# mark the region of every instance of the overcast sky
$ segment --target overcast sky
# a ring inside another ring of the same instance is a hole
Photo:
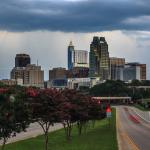
[[[67,67],[67,47],[71,39],[76,49],[84,49],[88,51],[90,50],[90,46],[93,36],[105,36],[109,46],[110,56],[117,57],[125,57],[127,62],[139,62],[147,64],[148,73],[148,79],[150,79],[150,13],[150,0],[56,0],[5,0],[0,2],[0,79],[9,77],[10,70],[14,67],[15,60],[14,60],[16,53],[28,53],[31,57],[32,63],[36,63],[38,59],[39,63],[45,71],[45,80],[48,80],[48,69],[52,69],[54,67]]]

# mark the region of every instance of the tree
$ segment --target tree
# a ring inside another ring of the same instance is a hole
[[[80,134],[81,136],[83,127],[86,127],[86,125],[89,120],[93,120],[93,122],[98,119],[101,119],[102,117],[102,113],[101,104],[96,100],[92,100],[90,96],[84,95],[74,90],[68,89],[66,89],[62,91],[62,92],[65,98],[66,98],[64,103],[62,105],[63,109],[63,113],[62,118],[63,116],[62,122],[65,130],[66,136],[68,141],[70,141],[71,137],[71,133],[73,125],[76,123],[77,123],[78,130],[79,136]]]
[[[107,80],[105,83],[99,84],[90,89],[90,94],[94,96],[126,96],[128,93],[128,88],[126,84],[122,81],[119,80],[115,81],[111,80]]]
[[[86,125],[90,118],[89,115],[89,108],[90,102],[89,104],[90,100],[90,97],[82,94],[78,93],[76,97],[76,102],[75,100],[76,105],[76,109],[77,121],[78,132],[80,136],[82,134],[83,126],[86,130]]]
[[[141,86],[142,85],[141,81],[134,79],[136,80],[132,80],[132,82],[128,85],[135,86]]]
[[[142,86],[150,86],[150,80],[142,80],[141,82]]]
[[[88,114],[89,112],[89,118],[93,123],[93,128],[95,124],[95,121],[98,120],[105,118],[106,116],[105,110],[103,110],[101,104],[99,100],[96,100],[92,98],[90,98],[89,105],[89,109]]]
[[[64,127],[66,135],[67,140],[70,141],[71,139],[71,133],[74,123],[77,122],[78,118],[78,112],[77,114],[78,109],[77,102],[78,98],[77,95],[77,91],[70,89],[64,89],[62,92],[62,93],[65,98],[64,104],[63,102],[61,109],[62,107],[62,112],[63,112],[61,116],[61,121]]]
[[[3,143],[1,149],[4,150],[6,142],[7,142],[8,138],[12,137],[17,135],[15,134],[25,130],[28,126],[30,122],[29,121],[28,109],[23,100],[24,99],[20,99],[19,94],[13,95],[7,94],[11,92],[8,90],[6,90],[6,91],[0,94],[0,113],[0,139],[4,140],[3,141]]]
[[[32,118],[33,122],[37,121],[42,128],[44,133],[45,141],[45,150],[48,150],[48,133],[50,126],[53,126],[54,124],[55,123],[60,122],[61,108],[61,104],[64,99],[60,91],[59,91],[55,89],[46,89],[42,90],[38,89],[30,89],[27,91],[28,97],[28,101],[30,105],[32,112]]]

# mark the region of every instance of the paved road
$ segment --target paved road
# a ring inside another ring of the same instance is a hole
[[[28,127],[27,132],[22,132],[16,135],[16,137],[13,137],[9,139],[7,143],[12,143],[17,141],[24,140],[30,138],[35,137],[39,135],[42,135],[43,134],[43,130],[42,129],[39,125],[38,123],[34,123],[32,124],[31,124],[29,128]],[[62,124],[55,124],[54,126],[50,127],[49,132],[51,132],[59,129],[63,127]],[[2,142],[3,141],[0,141],[0,145]]]
[[[119,135],[120,140],[119,141],[120,145],[122,145],[121,150],[150,150],[150,123],[146,122],[142,119],[133,111],[132,107],[122,106],[117,106],[117,123]]]

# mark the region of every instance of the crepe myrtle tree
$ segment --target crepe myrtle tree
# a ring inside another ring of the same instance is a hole
[[[74,100],[76,96],[76,92],[75,90],[65,89],[61,91],[63,92],[62,93],[65,98],[65,100],[61,107],[63,113],[61,115],[61,122],[63,125],[65,132],[67,141],[70,141],[71,139],[71,133],[73,126],[73,125],[77,120],[75,112],[76,112],[76,106],[73,102],[72,104],[73,98]]]
[[[77,111],[77,122],[78,132],[80,136],[82,133],[83,127],[85,130],[86,133],[86,128],[88,123],[90,119],[89,110],[90,101],[90,97],[86,95],[80,94],[78,94],[77,97],[76,102],[77,108],[76,113]]]
[[[94,121],[101,118],[101,116],[102,112],[100,103],[98,101],[92,100],[92,98],[90,96],[84,95],[74,90],[70,89],[64,89],[62,92],[63,96],[64,94],[65,99],[64,103],[61,105],[62,111],[63,113],[61,114],[62,120],[63,121],[61,121],[64,127],[67,139],[69,142],[71,139],[71,132],[74,124],[77,123],[78,131],[79,135],[83,134],[82,133],[83,127],[85,127],[89,120],[93,120],[91,121],[96,122]]]
[[[64,99],[61,93],[61,91],[54,89],[29,89],[27,92],[28,97],[28,101],[30,105],[31,109],[32,120],[35,122],[38,122],[42,129],[43,129],[45,140],[45,150],[48,150],[48,133],[50,126],[53,126],[55,122],[56,123],[61,121],[60,116],[62,114],[61,109],[61,104]]]
[[[98,120],[105,118],[106,116],[105,110],[103,110],[101,105],[100,100],[93,99],[92,96],[89,100],[89,106],[88,110],[89,118],[92,122],[94,128],[95,124],[95,121]]]
[[[61,121],[64,127],[66,135],[67,140],[70,141],[71,139],[71,133],[74,123],[78,123],[78,127],[80,127],[82,121],[85,122],[83,121],[87,120],[88,114],[87,116],[87,111],[85,109],[86,106],[83,105],[86,105],[84,100],[83,95],[79,94],[77,91],[70,89],[65,89],[62,91],[62,95],[63,94],[65,98],[65,102],[63,103],[61,109],[62,107],[62,112],[63,112],[61,116],[62,117],[62,121]]]
[[[7,140],[11,137],[16,136],[16,133],[18,133],[25,130],[28,126],[30,122],[29,121],[28,109],[25,104],[23,100],[19,95],[19,91],[17,94],[11,95],[7,93],[11,93],[8,88],[8,90],[0,90],[4,92],[3,93],[1,92],[0,95],[0,131],[0,140],[4,141],[3,142],[1,148],[3,150],[4,150]]]

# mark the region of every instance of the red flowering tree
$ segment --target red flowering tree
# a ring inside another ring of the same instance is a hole
[[[66,135],[67,140],[69,141],[71,138],[71,133],[74,122],[75,124],[78,120],[79,121],[80,116],[78,115],[81,115],[81,110],[80,112],[78,111],[82,109],[82,105],[79,105],[80,101],[80,95],[76,92],[78,91],[67,89],[63,90],[62,92],[65,98],[65,102],[63,103],[61,109],[62,107],[62,112],[63,112],[61,116],[62,118],[62,123],[64,127]]]
[[[54,124],[55,123],[60,122],[61,108],[61,104],[64,99],[60,91],[59,91],[55,89],[38,89],[40,90],[34,89],[29,89],[27,93],[29,97],[29,101],[32,111],[32,117],[33,121],[35,121],[39,123],[39,124],[42,128],[44,133],[45,139],[45,150],[49,149],[48,148],[48,133],[50,126],[53,126]]]
[[[89,105],[89,117],[93,124],[93,128],[95,124],[96,119],[97,120],[99,120],[105,118],[106,114],[105,116],[105,110],[103,110],[101,104],[99,100],[94,99],[90,98]]]
[[[89,113],[90,97],[79,93],[77,96],[76,100],[77,110],[76,109],[77,115],[77,122],[78,132],[80,136],[82,134],[83,126],[86,130],[86,126],[90,118]]]
[[[0,96],[0,139],[4,141],[3,142],[1,149],[4,150],[6,142],[7,142],[8,138],[17,135],[15,134],[25,130],[28,126],[30,122],[29,121],[28,110],[25,104],[23,99],[19,96],[19,90],[17,94],[12,95],[8,94],[11,93],[10,89],[7,90],[3,90],[4,92],[2,93],[1,91]]]
[[[103,118],[102,117],[102,113],[101,104],[96,100],[92,100],[91,97],[82,94],[74,90],[66,89],[62,91],[62,92],[65,98],[65,102],[62,105],[62,110],[63,114],[61,115],[63,119],[62,120],[62,121],[65,131],[67,139],[68,140],[72,139],[71,138],[71,134],[72,128],[75,122],[76,124],[77,122],[78,132],[79,130],[79,135],[81,135],[83,127],[85,127],[89,120],[93,120],[92,121],[94,124],[95,120]]]

